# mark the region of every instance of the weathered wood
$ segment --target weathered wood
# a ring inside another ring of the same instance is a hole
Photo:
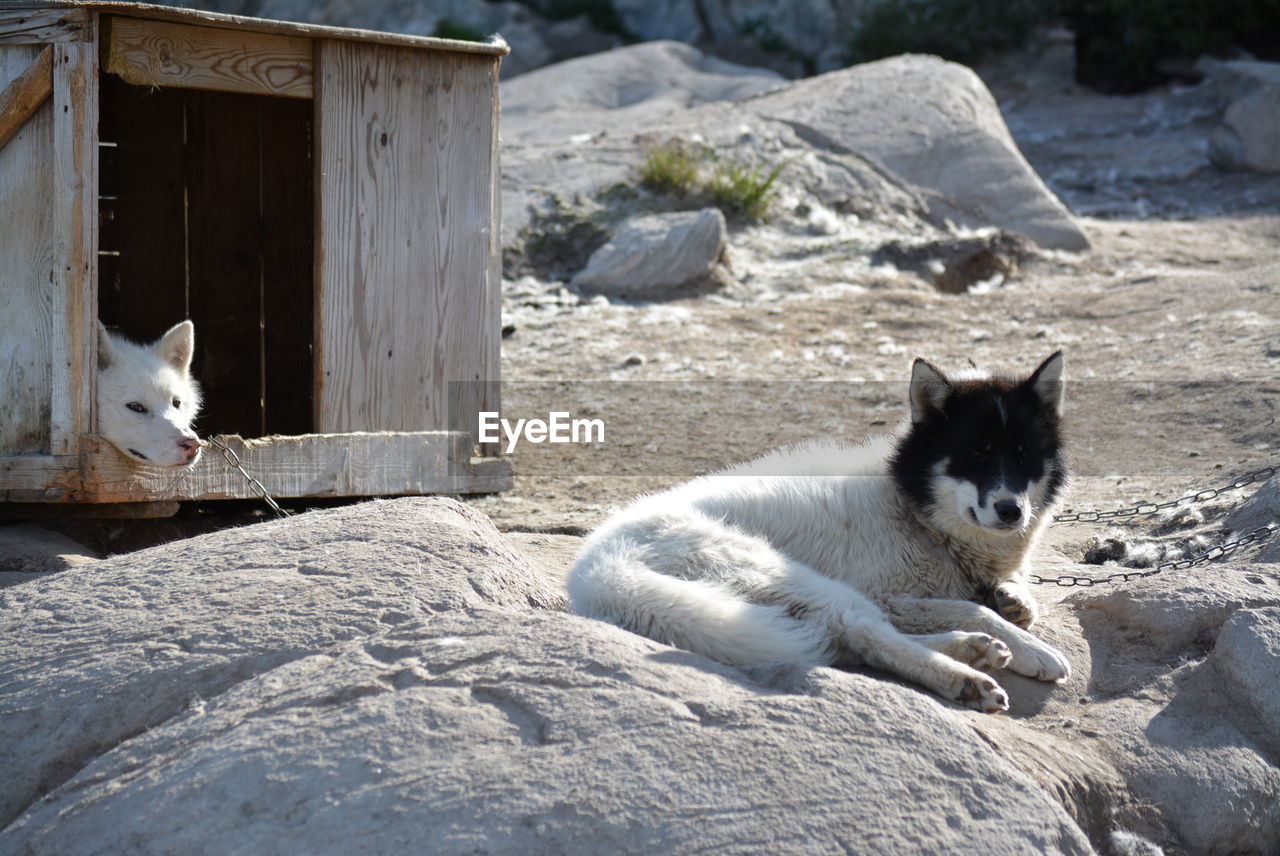
[[[89,13],[130,16],[152,20],[241,29],[246,31],[312,38],[352,39],[368,43],[432,49],[436,50],[499,57],[507,55],[510,51],[505,43],[476,42],[399,34],[348,28],[280,21],[173,7],[124,2],[93,2],[89,0],[6,0],[6,15],[31,18],[43,13],[51,18],[56,15],[85,15]],[[52,40],[28,38],[24,41]],[[4,31],[0,28],[0,39]]]
[[[107,29],[109,42],[106,70],[135,85],[153,87],[176,87],[302,98],[311,98],[313,93],[312,39],[300,37],[111,16]]]
[[[279,498],[498,492],[511,487],[510,467],[507,461],[473,461],[470,437],[456,432],[434,431],[261,438],[246,440],[234,435],[220,438],[235,452],[245,470],[259,480],[271,495]],[[132,464],[98,437],[87,437],[81,468],[84,480],[76,498],[96,502],[122,502],[165,499],[193,500],[254,498],[258,496],[244,477],[214,448],[208,448],[195,468],[177,472]]]
[[[6,3],[4,8],[0,8],[0,45],[46,43],[87,40],[92,38],[93,32],[90,13],[86,10],[73,8],[43,8],[39,5],[26,3]]]
[[[55,456],[75,453],[80,435],[90,430],[96,356],[97,257],[98,79],[97,49],[92,42],[63,42],[54,46],[52,180],[55,191],[51,197],[55,252],[52,303],[50,449]]]
[[[494,251],[494,132],[497,61],[490,58],[417,52],[349,42],[323,41],[317,47],[317,352],[316,431],[415,430],[427,426],[473,431],[479,400],[496,400],[498,329]],[[469,382],[471,390],[450,389],[454,382]],[[451,393],[462,406],[450,408]]]
[[[36,59],[27,69],[0,91],[0,150],[35,112],[53,94],[53,47],[46,47],[41,50]]]
[[[52,100],[47,100],[0,151],[0,211],[7,212],[0,233],[0,379],[0,401],[5,409],[0,422],[0,455],[48,454],[50,450],[50,419],[52,395],[52,341],[55,319],[49,295],[63,282],[55,266],[56,246],[52,202],[57,196],[51,152],[54,144],[54,110]],[[0,46],[0,86],[6,86],[28,70],[43,48],[38,45],[22,46]]]
[[[0,455],[0,501],[23,502],[64,502],[73,499],[80,486],[80,459],[78,455],[64,456],[36,455],[7,455]]]

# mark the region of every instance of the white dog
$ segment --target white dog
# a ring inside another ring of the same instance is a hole
[[[951,379],[925,360],[914,362],[910,387],[910,423],[896,435],[856,447],[812,445],[785,450],[640,500],[605,522],[588,539],[567,580],[573,610],[726,663],[740,665],[774,661],[871,666],[897,674],[945,697],[988,712],[1007,708],[1007,695],[987,672],[1004,668],[1045,681],[1062,681],[1070,672],[1065,656],[1025,630],[1038,614],[1025,578],[1024,561],[1066,478],[1059,436],[1063,358],[1057,352],[1023,380],[972,375]]]
[[[194,326],[190,320],[176,324],[152,345],[141,345],[111,333],[99,321],[98,328],[97,416],[99,433],[130,460],[155,466],[175,468],[193,465],[200,456],[201,442],[191,426],[200,406],[200,391],[189,371],[194,351]]]

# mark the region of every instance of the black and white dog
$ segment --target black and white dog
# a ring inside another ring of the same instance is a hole
[[[896,434],[856,447],[811,444],[788,448],[658,494],[641,498],[592,532],[568,577],[573,610],[732,665],[784,661],[877,667],[914,681],[945,697],[988,712],[1006,709],[1008,697],[990,673],[1003,668],[1045,681],[1063,681],[1070,669],[1064,655],[1028,632],[1038,613],[1025,579],[1025,561],[1066,480],[1059,428],[1064,360],[1058,351],[1022,380],[965,373],[950,378],[923,358],[914,361],[910,384],[910,421]]]

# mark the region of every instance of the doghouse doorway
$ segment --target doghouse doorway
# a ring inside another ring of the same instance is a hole
[[[195,321],[197,347],[192,369],[205,395],[197,430],[203,435],[236,434],[247,437],[313,432],[314,185],[312,100],[191,89],[136,86],[104,73],[100,93],[99,319],[134,340],[151,341],[184,317]]]

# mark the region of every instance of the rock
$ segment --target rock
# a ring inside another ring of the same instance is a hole
[[[1274,531],[1263,544],[1262,549],[1254,560],[1264,562],[1280,562],[1280,477],[1272,477],[1227,515],[1223,523],[1236,539],[1264,527],[1271,527]]]
[[[97,562],[0,591],[0,746],[0,826],[104,751],[255,675],[391,626],[436,613],[487,604],[556,607],[563,599],[510,548],[485,517],[452,500],[409,499],[369,503],[224,531]]]
[[[626,137],[636,127],[656,132],[658,123],[700,104],[745,98],[788,83],[776,73],[726,62],[706,55],[687,44],[660,40],[561,62],[502,85],[502,131],[504,145],[538,143],[566,142],[577,135],[606,132]]]
[[[971,69],[933,57],[908,55],[860,65],[800,81],[782,91],[751,100],[750,113],[789,125],[814,148],[866,156],[924,192],[933,219],[972,228],[990,226],[1024,235],[1045,249],[1086,250],[1089,242],[1068,211],[1029,166],[1009,134],[994,98]]]
[[[1245,169],[1263,172],[1280,172],[1280,63],[1238,61],[1214,64],[1210,73],[1211,85],[1231,92],[1232,101],[1224,112],[1221,123],[1211,134],[1209,140],[1209,156],[1215,164],[1228,169]]]
[[[621,224],[609,241],[591,255],[585,268],[570,280],[570,286],[580,291],[634,299],[663,299],[676,294],[716,287],[728,277],[723,264],[727,238],[725,217],[717,207],[697,211],[650,215],[630,219]]]
[[[1093,853],[1064,808],[967,726],[963,715],[907,687],[868,676],[786,667],[746,674],[574,615],[477,608],[410,622],[264,671],[108,751],[0,834],[0,849],[33,854],[170,853],[343,854],[390,849],[440,854],[611,853],[859,853],[874,852]]]
[[[612,6],[622,25],[628,32],[645,41],[666,40],[693,42],[704,36],[706,31],[702,24],[697,7],[692,0],[612,0]]]
[[[563,611],[558,579],[580,539],[531,533],[501,537],[482,516],[451,500],[407,499],[315,512],[207,535],[65,571],[0,591],[1,852],[30,854],[167,853],[341,854],[389,849],[442,853],[935,852],[1046,853],[1267,852],[1280,834],[1280,770],[1274,765],[1280,577],[1264,565],[1220,566],[1065,596],[1049,589],[1038,633],[1069,655],[1076,671],[1062,686],[1001,674],[1012,701],[1009,717],[981,716],[882,675],[775,663],[736,670]]]
[[[877,265],[886,264],[915,273],[944,293],[963,293],[972,286],[983,283],[999,284],[1016,275],[1022,263],[1033,255],[1034,249],[1024,237],[998,232],[990,234],[959,237],[916,244],[894,241],[886,243],[872,254],[871,261]]]
[[[1264,482],[1246,499],[1238,504],[1225,518],[1224,524],[1233,534],[1242,535],[1262,527],[1280,522],[1280,476],[1273,476]]]
[[[1221,675],[1231,697],[1248,710],[1248,714],[1242,718],[1247,729],[1252,718],[1251,736],[1280,750],[1280,607],[1259,608],[1236,611],[1223,626],[1216,640],[1208,661]]]
[[[1276,684],[1241,693],[1239,680],[1275,673],[1275,608],[1280,606],[1280,577],[1262,565],[1220,566],[1168,573],[1103,592],[1087,591],[1069,598],[1091,651],[1087,705],[1049,704],[1072,718],[1080,742],[1104,741],[1133,795],[1154,805],[1176,808],[1162,812],[1162,820],[1183,853],[1269,852],[1280,837],[1280,769],[1274,764],[1274,730],[1268,738],[1256,717],[1224,699],[1231,696],[1250,706],[1276,703]]]
[[[0,525],[0,588],[30,580],[42,575],[65,570],[96,561],[100,558],[89,549],[65,535],[35,524]]]
[[[609,190],[638,184],[642,154],[633,129],[644,129],[646,139],[704,141],[729,158],[745,158],[769,165],[786,164],[776,186],[797,203],[809,199],[849,215],[902,229],[927,220],[926,231],[989,227],[1024,235],[1043,248],[1085,250],[1089,243],[1064,206],[1029,167],[1009,135],[994,99],[971,70],[930,57],[909,56],[858,66],[787,84],[770,73],[709,59],[685,44],[649,43],[546,67],[503,85],[504,174],[503,178],[504,246],[512,246],[535,219],[572,200],[600,199]]]

